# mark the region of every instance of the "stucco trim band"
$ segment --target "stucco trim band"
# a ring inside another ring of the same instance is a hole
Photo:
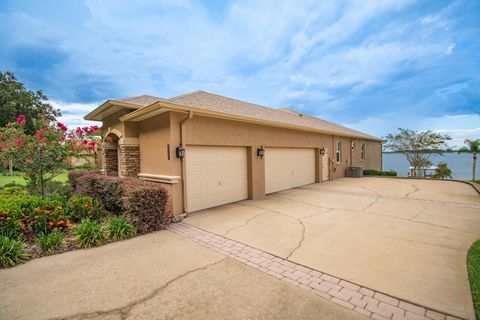
[[[152,181],[165,183],[168,184],[175,184],[179,183],[181,177],[179,176],[158,175],[154,174],[142,173],[139,173],[138,176],[140,179]]]

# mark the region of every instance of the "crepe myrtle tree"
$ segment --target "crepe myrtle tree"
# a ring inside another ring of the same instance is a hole
[[[472,154],[473,161],[472,168],[472,180],[475,181],[476,177],[476,168],[477,156],[480,152],[480,139],[475,140],[471,140],[467,139],[464,143],[465,143],[466,146],[465,146],[458,151],[460,153],[467,153]]]
[[[417,172],[417,169],[428,166],[432,164],[429,159],[432,154],[438,154],[442,155],[444,150],[448,147],[446,142],[452,139],[447,135],[442,135],[431,130],[423,131],[417,131],[408,129],[398,128],[399,133],[393,134],[388,134],[384,139],[384,149],[397,153],[404,154],[411,167],[414,169],[414,176]]]
[[[60,122],[49,120],[45,118],[36,120],[36,125],[39,129],[32,135],[27,132],[25,124],[28,121],[24,115],[19,115],[16,122],[9,123],[4,127],[0,129],[0,157],[4,162],[13,159],[17,168],[23,171],[28,185],[33,192],[45,196],[46,188],[61,168],[66,157],[75,156],[86,151],[94,152],[96,143],[99,141],[99,127],[95,126],[80,128],[73,130],[69,130],[65,125]]]

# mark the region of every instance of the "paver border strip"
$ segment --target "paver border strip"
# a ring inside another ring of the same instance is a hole
[[[392,296],[302,265],[279,257],[236,241],[185,223],[184,222],[170,224],[167,229],[211,249],[234,259],[257,270],[284,281],[343,307],[353,311],[368,318],[379,320],[456,320],[465,319],[457,317],[401,299]]]

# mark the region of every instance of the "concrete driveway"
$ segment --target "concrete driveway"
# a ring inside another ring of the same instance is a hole
[[[34,260],[10,269],[0,270],[0,319],[109,319],[113,320],[136,319],[312,319],[358,320],[363,319],[358,314],[328,302],[315,295],[278,280],[184,238],[172,232],[165,230],[145,236],[88,250],[80,250]]]
[[[344,179],[316,184],[272,194],[261,200],[250,200],[193,213],[184,222],[311,268],[428,308],[466,319],[475,319],[466,268],[466,254],[471,244],[480,237],[480,197],[471,186],[455,182],[377,178]]]

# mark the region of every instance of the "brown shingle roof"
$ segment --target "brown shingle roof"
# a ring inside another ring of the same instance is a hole
[[[195,108],[249,118],[256,120],[261,120],[286,125],[291,125],[328,132],[336,135],[351,136],[374,140],[381,140],[378,138],[364,133],[314,117],[303,115],[295,111],[286,108],[274,109],[251,103],[203,91],[196,91],[191,93],[186,94],[168,99],[164,99],[152,96],[145,95],[116,100],[130,103],[145,107],[159,101],[167,101],[186,106],[196,107]]]
[[[115,99],[114,101],[119,101],[126,102],[138,105],[143,107],[159,101],[164,101],[166,100],[158,97],[146,95],[140,95],[142,96],[137,96],[119,99]]]
[[[213,111],[222,112],[239,116],[269,121],[273,121],[278,123],[328,131],[339,135],[343,135],[361,137],[368,139],[378,140],[378,138],[355,130],[314,117],[303,115],[292,110],[284,108],[280,109],[274,109],[210,93],[202,91],[198,91],[168,99],[169,101],[180,104]]]

